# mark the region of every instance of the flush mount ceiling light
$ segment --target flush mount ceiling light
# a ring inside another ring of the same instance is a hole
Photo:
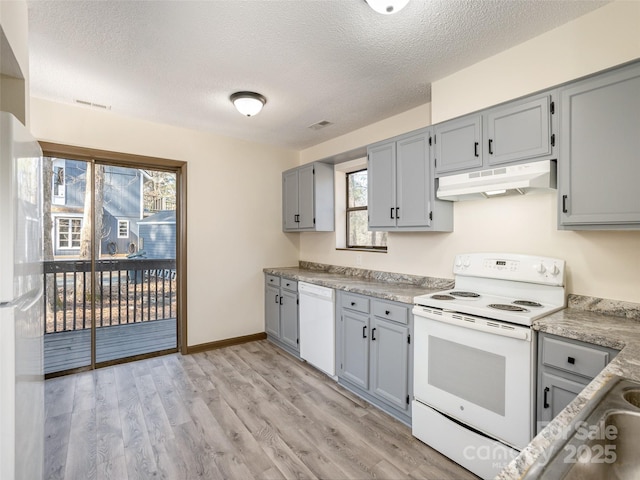
[[[375,11],[382,14],[392,14],[398,12],[408,4],[409,0],[365,0],[366,3]]]
[[[253,92],[244,91],[240,92],[236,92],[229,97],[231,101],[239,112],[244,115],[250,117],[258,114],[266,103],[266,99],[263,95]]]

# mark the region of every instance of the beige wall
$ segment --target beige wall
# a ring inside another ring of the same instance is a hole
[[[0,72],[0,109],[12,113],[24,124],[28,124],[28,105],[29,101],[28,94],[29,65],[28,54],[28,15],[27,4],[25,0],[15,0],[13,1],[0,1],[0,26],[3,35],[0,35],[0,40],[3,44],[1,50],[5,53],[0,60],[1,65]]]
[[[556,225],[556,192],[532,196],[499,198],[454,204],[454,233],[410,233],[389,235],[389,249],[388,254],[335,251],[335,235],[331,233],[301,233],[300,258],[305,260],[415,274],[450,278],[453,258],[456,253],[483,251],[516,252],[564,258],[568,266],[567,286],[569,292],[640,303],[640,232],[586,232],[558,231]],[[482,108],[640,57],[640,2],[615,2],[564,26],[434,83],[432,93],[431,115],[435,122]],[[384,121],[361,130],[355,136],[346,136],[300,152],[304,163],[356,148],[370,142],[418,128],[411,114],[394,116],[393,129],[384,131]]]
[[[284,235],[281,230],[281,172],[298,164],[297,152],[186,129],[136,120],[108,112],[31,98],[32,132],[39,140],[113,151],[188,161],[188,345],[195,345],[264,331],[263,278],[262,269],[267,266],[296,265],[298,258],[298,236],[294,234]]]
[[[369,125],[365,127],[314,146],[300,152],[300,164],[305,164],[312,161],[324,159],[338,154],[359,148],[371,143],[427,126],[431,124],[431,107],[429,102],[395,116],[386,119]]]

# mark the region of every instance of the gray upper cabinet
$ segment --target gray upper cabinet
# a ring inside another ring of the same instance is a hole
[[[368,149],[368,211],[370,228],[387,228],[391,229],[395,227],[396,185],[396,145],[394,141],[390,141],[383,144],[378,144]]]
[[[283,231],[287,232],[304,231],[334,231],[334,173],[333,166],[319,162],[316,162],[285,171],[282,175],[283,187],[282,193],[283,207]]]
[[[476,169],[482,167],[483,163],[482,152],[482,116],[478,114],[472,114],[435,125],[433,138],[435,171],[436,174],[450,173],[468,169]]]
[[[294,170],[290,170],[283,173],[283,228],[285,231],[296,230],[298,229],[298,209],[299,188],[298,169]]]
[[[552,92],[546,92],[499,105],[483,111],[444,122],[434,126],[433,146],[436,177],[468,171],[489,169],[495,166],[520,163],[536,160],[551,159],[554,155],[555,137],[552,130],[552,118],[555,107]]]
[[[560,89],[561,111],[561,133],[559,174],[559,229],[640,229],[640,65],[636,64],[607,72],[566,86]]]
[[[544,95],[524,102],[514,102],[491,109],[485,113],[486,123],[486,148],[488,165],[498,165],[543,156],[547,156],[552,153],[551,120],[551,95]]]
[[[375,231],[451,231],[453,224],[451,203],[435,199],[435,185],[429,147],[430,129],[424,129],[368,146],[368,201],[369,229]]]

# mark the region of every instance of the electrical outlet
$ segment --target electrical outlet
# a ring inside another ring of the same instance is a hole
[[[356,265],[361,266],[362,264],[362,254],[358,253],[355,258],[356,258]]]

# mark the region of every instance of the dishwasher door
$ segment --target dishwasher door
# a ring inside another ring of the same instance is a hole
[[[299,282],[298,287],[299,299],[300,357],[330,376],[335,378],[335,317],[334,294],[333,289],[307,283]]]

